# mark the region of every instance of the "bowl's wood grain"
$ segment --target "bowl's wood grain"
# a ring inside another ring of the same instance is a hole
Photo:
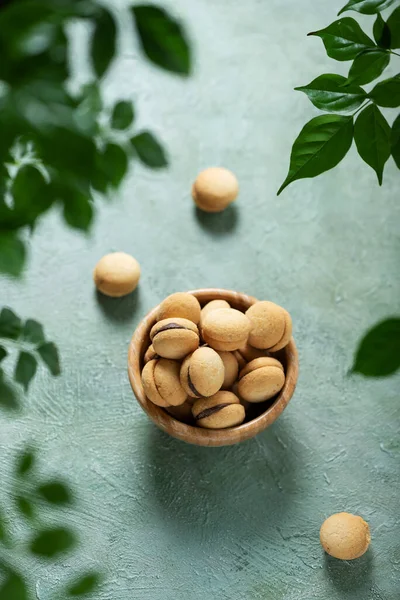
[[[293,337],[286,348],[279,353],[278,358],[283,362],[286,376],[285,385],[272,404],[259,416],[252,420],[241,425],[229,429],[215,430],[209,430],[185,424],[175,419],[162,408],[155,405],[145,396],[141,380],[141,373],[143,366],[143,357],[150,342],[149,333],[156,320],[156,306],[140,323],[135,332],[130,343],[128,357],[128,370],[130,382],[134,393],[140,405],[157,426],[174,437],[189,443],[204,446],[218,446],[231,445],[251,438],[268,427],[276,420],[286,407],[294,392],[298,377],[298,354]],[[215,299],[223,299],[229,302],[232,307],[244,311],[257,301],[254,297],[232,291],[220,289],[202,289],[189,292],[197,297],[201,305]]]

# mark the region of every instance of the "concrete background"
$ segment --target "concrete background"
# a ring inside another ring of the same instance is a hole
[[[24,414],[16,420],[1,415],[0,462],[1,496],[11,490],[11,459],[26,439],[36,441],[42,448],[42,472],[64,474],[79,491],[79,504],[61,517],[80,531],[82,548],[53,567],[30,560],[23,552],[17,562],[35,587],[38,600],[50,600],[58,584],[85,565],[104,569],[106,580],[97,600],[312,600],[398,600],[400,593],[399,463],[399,376],[377,381],[347,376],[357,342],[365,329],[383,317],[399,312],[399,178],[392,160],[387,165],[383,187],[379,189],[374,172],[358,158],[354,147],[339,167],[317,179],[293,183],[278,200],[275,193],[287,173],[291,145],[304,123],[318,113],[305,96],[292,90],[324,72],[346,73],[349,64],[329,60],[319,39],[306,38],[307,33],[332,23],[341,4],[325,0],[246,0],[166,1],[184,21],[193,41],[196,59],[194,76],[186,82],[149,66],[124,36],[120,56],[105,84],[106,99],[131,98],[137,103],[138,127],[150,127],[164,142],[170,153],[170,169],[155,173],[135,163],[121,191],[109,202],[101,200],[92,234],[86,237],[65,228],[56,212],[46,218],[32,237],[29,267],[20,283],[1,279],[0,300],[24,315],[44,322],[48,336],[60,345],[64,375],[56,381],[41,370],[25,402]],[[209,286],[237,289],[281,304],[291,312],[300,356],[301,375],[296,395],[280,420],[260,437],[236,447],[217,449],[192,448],[159,432],[138,408],[125,373],[128,342],[141,316],[172,291]],[[349,563],[327,558],[319,547],[319,527],[326,516],[341,510],[359,513],[370,523],[373,539],[371,549],[362,559]],[[140,262],[144,271],[138,292],[126,299],[111,301],[96,295],[91,280],[92,269],[100,256],[115,249],[131,252]],[[209,165],[223,165],[235,171],[242,187],[237,205],[216,217],[194,211],[189,188],[198,171]],[[127,35],[122,0],[113,3]],[[373,18],[358,19],[371,31]],[[76,75],[83,80],[88,74],[80,65]],[[74,58],[81,60],[77,43]],[[21,524],[15,533],[25,535]]]

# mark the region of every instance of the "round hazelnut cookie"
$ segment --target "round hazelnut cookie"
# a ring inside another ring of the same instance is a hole
[[[181,292],[177,292],[165,298],[159,307],[157,314],[157,321],[169,318],[182,318],[187,319],[193,322],[197,325],[200,320],[201,307],[196,297],[189,293]]]
[[[201,327],[205,318],[209,312],[223,308],[230,308],[230,306],[228,302],[224,300],[213,300],[209,302],[201,309],[200,325]]]
[[[226,168],[216,167],[212,167],[204,170],[198,175],[192,187],[192,196],[195,203],[200,209],[206,212],[214,213],[221,212],[235,200],[238,194],[239,188],[237,179],[233,173]]]
[[[98,290],[105,295],[112,297],[122,297],[134,291],[138,284],[141,272],[140,266],[137,260],[128,254],[121,252],[116,252],[105,255],[98,262],[94,270],[93,275],[94,282]]]
[[[260,301],[251,306],[245,313],[251,322],[251,329],[248,341],[250,345],[258,349],[265,349],[271,352],[275,352],[283,348],[289,343],[292,333],[292,321],[289,313],[284,309],[278,305],[268,301]]]
[[[269,357],[255,359],[248,363],[240,373],[239,378],[238,390],[240,397],[249,402],[255,403],[262,402],[271,398],[277,394],[283,387],[285,382],[285,376],[282,364],[276,359]]]
[[[190,320],[179,318],[169,318],[158,322],[151,328],[150,336],[154,350],[161,357],[166,358],[180,360],[198,348],[199,344],[199,334],[197,326]]]
[[[224,390],[229,390],[233,385],[237,379],[239,371],[239,364],[234,352],[229,352],[219,351],[218,354],[222,360],[224,368],[224,379],[221,388]]]
[[[205,347],[201,347],[184,359],[180,372],[180,378],[181,384],[188,396],[199,398],[208,397],[213,395],[220,390],[223,383],[225,374],[223,361],[216,351],[211,348]]]
[[[198,400],[193,404],[192,413],[198,426],[210,429],[219,429],[231,427],[241,424],[244,420],[245,416],[245,409],[240,403],[239,398],[231,392],[227,391],[220,391],[209,398]]]
[[[202,322],[202,332],[204,341],[216,350],[223,351],[232,351],[236,350],[241,346],[246,343],[251,326],[249,319],[241,312],[235,309],[228,308],[211,311]]]
[[[369,526],[361,517],[346,512],[342,512],[329,516],[322,525],[320,531],[320,542],[325,551],[330,555],[336,558],[344,560],[352,560],[360,557],[367,551],[371,539]]]
[[[176,406],[183,404],[187,397],[186,391],[182,387],[180,381],[180,363],[168,359],[161,358],[155,359],[148,362],[143,369],[142,374],[142,382],[145,394],[153,403],[161,407]]]

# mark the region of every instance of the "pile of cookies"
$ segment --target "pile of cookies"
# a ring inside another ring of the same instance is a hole
[[[281,307],[271,302],[261,301],[254,304],[244,313],[231,307],[225,300],[213,300],[202,308],[194,295],[187,293],[175,293],[165,299],[158,308],[157,321],[150,331],[150,344],[144,356],[144,367],[142,373],[142,384],[147,398],[156,405],[163,407],[177,419],[209,429],[220,429],[236,426],[244,421],[251,406],[273,399],[285,385],[285,374],[282,362],[269,354],[280,351],[289,343],[292,333],[292,322],[289,313]]]

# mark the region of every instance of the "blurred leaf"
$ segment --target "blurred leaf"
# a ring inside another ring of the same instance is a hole
[[[395,373],[400,367],[400,318],[394,317],[385,320],[377,324],[369,330],[361,341],[357,350],[354,364],[352,368],[352,373],[360,373],[369,377],[384,377]]]
[[[351,146],[353,138],[353,122],[351,117],[336,115],[321,115],[313,119],[306,124],[295,141],[292,150],[288,175],[279,190],[278,195],[293,181],[304,178],[315,177],[324,172],[335,167],[346,155]]]
[[[91,53],[93,65],[97,77],[102,77],[108,69],[116,53],[116,46],[117,30],[114,18],[110,12],[103,7],[101,11],[95,18],[95,27],[92,39]]]
[[[164,9],[156,6],[148,5],[136,5],[131,8],[142,49],[149,60],[158,66],[169,71],[183,75],[189,75],[191,68],[191,56],[189,44],[182,26]]]
[[[96,135],[98,130],[97,119],[98,116],[101,112],[103,106],[99,87],[96,81],[83,86],[80,96],[78,100],[79,104],[75,112],[75,118],[79,124],[80,128],[87,132],[90,135]]]
[[[6,521],[4,512],[1,506],[0,508],[0,542],[4,544],[7,543],[8,536],[7,534]]]
[[[0,337],[11,339],[16,339],[20,336],[22,328],[22,324],[21,320],[11,309],[7,308],[3,308],[0,314]]]
[[[124,130],[130,127],[133,122],[134,118],[134,112],[132,103],[127,101],[119,101],[114,107],[111,120],[111,124],[114,129],[120,130]]]
[[[101,579],[101,575],[96,572],[91,572],[93,573],[88,573],[79,578],[68,588],[67,592],[69,596],[73,597],[82,596],[86,594],[90,593],[96,590],[100,583]]]
[[[151,132],[145,131],[133,137],[130,141],[141,161],[146,165],[152,168],[162,168],[168,166],[168,161],[164,150],[158,141]]]
[[[390,54],[385,50],[378,48],[373,50],[367,50],[359,54],[355,59],[350,69],[348,77],[348,83],[366,84],[371,82],[375,79],[379,77],[388,65],[390,61]]]
[[[17,456],[16,472],[19,477],[23,477],[31,471],[34,466],[35,462],[35,453],[33,449],[29,447],[27,447]]]
[[[354,129],[354,137],[358,152],[363,160],[376,171],[378,179],[380,185],[382,185],[384,166],[390,156],[391,150],[391,130],[389,125],[377,106],[373,105],[369,105],[360,113],[356,121]]]
[[[46,342],[38,347],[37,350],[43,361],[46,365],[53,376],[58,376],[61,372],[59,358],[58,350],[56,346],[53,342]]]
[[[0,346],[0,362],[5,359],[8,354],[7,350],[4,347]]]
[[[74,190],[71,190],[71,192],[64,204],[63,212],[64,218],[70,227],[83,231],[88,231],[92,223],[94,214],[93,205],[90,198],[83,194],[80,194]]]
[[[76,538],[72,531],[64,527],[56,527],[45,529],[36,534],[30,544],[30,551],[36,555],[49,558],[53,558],[75,547],[77,543]]]
[[[396,48],[400,48],[400,5],[392,13],[388,18],[387,23],[391,36],[391,48],[395,49]]]
[[[394,77],[384,80],[377,84],[369,94],[369,97],[378,105],[384,107],[396,107],[400,106],[400,73]]]
[[[8,233],[0,231],[0,273],[3,273],[17,277],[21,275],[24,265],[26,254],[25,246],[15,233]]]
[[[38,322],[32,319],[28,319],[25,323],[23,327],[22,334],[23,339],[28,342],[36,344],[39,344],[45,341],[44,331],[43,330],[43,326]]]
[[[5,379],[4,372],[0,368],[0,408],[11,411],[12,410],[17,410],[19,407],[19,403],[17,394],[15,388]]]
[[[367,35],[363,31],[358,23],[352,18],[346,17],[336,21],[324,29],[307,34],[321,37],[325,47],[328,56],[336,60],[345,61],[354,59],[360,52],[369,48],[375,47],[373,40]]]
[[[391,142],[391,152],[394,160],[398,168],[400,169],[400,113],[392,125]]]
[[[30,384],[36,373],[37,369],[37,361],[35,357],[31,354],[25,351],[21,351],[19,355],[18,361],[16,365],[14,378],[16,382],[21,384],[24,388],[25,392],[27,392]]]
[[[325,74],[316,78],[309,84],[305,86],[295,88],[295,90],[304,92],[309,98],[312,103],[318,108],[329,112],[344,111],[349,111],[354,110],[360,106],[366,98],[366,92],[360,87],[356,85],[348,85],[344,87],[347,79],[341,75],[331,74]]]
[[[28,519],[32,519],[34,516],[34,507],[31,501],[24,497],[20,495],[19,495],[15,497],[16,506],[17,506],[19,512]]]
[[[40,485],[37,489],[38,495],[43,499],[52,504],[63,505],[70,504],[72,501],[72,495],[70,490],[63,482],[59,481],[50,481]]]
[[[374,24],[373,29],[374,38],[376,42],[380,47],[385,48],[390,48],[391,40],[391,33],[389,27],[382,17],[380,13],[378,13],[376,20]]]
[[[109,184],[116,188],[119,186],[127,171],[128,167],[128,159],[126,153],[123,148],[113,143],[108,143],[103,152],[99,157],[99,163],[102,173]]]
[[[8,570],[8,571],[3,582],[0,586],[0,600],[29,600],[28,592],[24,580],[16,573],[12,571]]]
[[[369,14],[367,15],[375,14],[389,7],[396,0],[351,0],[339,11],[339,15],[344,12],[351,10],[364,14]]]

